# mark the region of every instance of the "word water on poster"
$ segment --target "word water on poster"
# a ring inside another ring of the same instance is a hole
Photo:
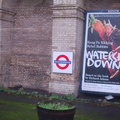
[[[107,93],[120,94],[120,11],[108,11],[100,12],[102,11],[99,11],[95,12],[87,12],[86,15],[85,40],[84,47],[83,66],[81,90],[87,92],[87,91],[96,92]]]

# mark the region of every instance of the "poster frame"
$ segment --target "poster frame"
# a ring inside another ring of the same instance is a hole
[[[84,66],[85,68],[84,63],[85,49],[85,45],[86,43],[84,42],[87,42],[85,36],[86,38],[86,30],[85,30],[87,26],[86,21],[87,23],[87,14],[90,13],[104,13],[102,14],[107,13],[112,13],[110,14],[115,13],[119,13],[120,15],[120,10],[102,10],[100,11],[86,11],[85,14],[85,20],[84,29],[85,27],[84,32],[84,41],[83,39],[84,43],[83,41],[82,54],[82,58],[83,58],[81,62],[82,66],[81,66],[80,81],[80,92],[83,93],[95,94],[108,95],[120,96],[120,93],[108,92],[94,91],[84,90],[82,89],[83,79],[83,72],[84,74],[83,67],[85,70]]]

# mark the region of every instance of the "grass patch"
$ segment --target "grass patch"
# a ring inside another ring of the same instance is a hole
[[[33,104],[29,104],[18,102],[5,101],[0,99],[0,120],[38,120],[37,114],[36,111],[36,106]]]
[[[20,102],[8,101],[1,99],[0,100],[0,120],[38,120],[37,112],[36,110],[36,106],[35,104],[31,104]],[[76,111],[74,118],[74,120],[102,120],[102,119],[106,120],[110,120],[112,119],[107,119],[101,116],[98,117],[98,114],[94,113],[82,113],[78,111]]]
[[[37,112],[36,110],[36,106],[35,104],[31,104],[27,103],[10,101],[5,98],[3,101],[4,97],[1,97],[0,102],[0,120],[38,120]],[[53,94],[50,96],[42,95],[38,94],[35,92],[30,93],[23,91],[17,91],[6,89],[1,88],[0,91],[8,94],[15,98],[17,100],[16,98],[19,94],[20,96],[21,97],[25,99],[26,97],[26,99],[30,97],[33,99],[36,99],[36,95],[38,100],[39,99],[41,101],[45,99],[46,100],[52,100],[52,99],[57,101],[58,100],[73,102],[84,103],[88,103],[92,102],[88,99],[81,99],[79,98],[75,99],[73,95],[68,95],[66,96]],[[84,112],[84,108],[83,110],[76,111],[75,117],[74,115],[74,120],[100,120],[104,119],[105,120],[113,120],[113,117],[110,116],[112,115],[106,116],[106,112],[105,115],[100,113],[100,115],[98,112],[94,111],[89,111],[89,113],[85,111]],[[119,107],[120,105],[120,103],[118,102],[113,102],[113,103],[102,101],[104,102],[96,102],[92,103],[95,105],[99,105],[100,107],[100,108],[104,106],[108,107],[112,105],[115,106]],[[115,120],[119,120],[118,117],[114,116]],[[57,107],[59,105],[58,103]],[[56,106],[55,104],[54,106]],[[78,111],[82,111],[80,112]]]
[[[38,120],[37,112],[36,109],[36,105],[34,104],[29,104],[20,102],[8,101],[7,101],[0,99],[0,120]],[[79,112],[76,112],[74,119],[74,120],[80,120],[79,117],[80,119],[80,115]]]

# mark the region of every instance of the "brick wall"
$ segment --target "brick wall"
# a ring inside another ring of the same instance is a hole
[[[0,9],[0,14],[1,12],[0,19],[0,27],[2,28],[0,32],[0,48],[1,46],[0,53],[0,76],[1,78],[0,85],[4,85],[6,88],[9,84],[10,70],[11,55],[11,51],[12,45],[11,40],[13,36],[13,26],[14,18],[13,20],[15,13],[9,10],[4,9]]]
[[[16,85],[21,84],[25,87],[48,90],[48,84],[50,79],[51,63],[51,50],[52,38],[51,40],[52,32],[52,10],[50,6],[51,4],[52,6],[52,0],[47,1],[37,0],[24,0],[18,2],[15,7],[16,17],[15,15],[14,32],[12,42],[12,54],[11,58],[10,75],[10,80],[11,78],[9,85],[12,86]]]
[[[84,11],[83,4],[83,0],[69,0],[69,3],[68,0],[54,0],[53,13],[53,22],[52,47],[52,51],[62,51],[73,52],[73,73],[71,74],[66,74],[52,73],[51,76],[51,80],[49,84],[49,91],[61,94],[63,94],[63,90],[64,92],[64,94],[72,94],[72,93],[76,96],[78,92],[79,87],[80,65],[80,56],[83,37],[83,26],[84,14],[83,16]]]
[[[80,68],[82,48],[83,34],[83,29],[84,22],[83,9],[90,10],[99,10],[118,9],[120,8],[120,4],[119,0],[102,0],[104,1],[98,0],[17,0],[19,1],[13,0],[3,0],[3,8],[14,10],[16,14],[14,18],[14,25],[13,23],[2,20],[1,26],[2,28],[2,33],[0,33],[1,40],[0,42],[3,46],[1,48],[0,54],[2,57],[2,74],[3,76],[2,81],[5,86],[12,86],[16,85],[21,84],[25,87],[41,89],[47,90],[52,92],[63,93],[67,94],[68,93],[73,93],[77,94],[79,87]],[[70,51],[74,52],[74,69],[72,75],[64,74],[57,74],[51,73],[51,67],[52,51]],[[4,13],[2,17],[9,19],[9,15]],[[53,1],[55,6],[53,6],[53,11],[50,5],[53,5]],[[51,23],[53,19],[53,24]]]
[[[119,11],[120,7],[120,1],[118,0],[86,0],[85,4],[86,10],[89,10],[87,11],[92,10],[109,10],[118,9]]]

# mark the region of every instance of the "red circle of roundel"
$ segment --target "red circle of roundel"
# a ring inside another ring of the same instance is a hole
[[[60,69],[64,70],[65,69],[70,65],[68,64],[67,64],[63,67],[61,66],[57,63],[56,62],[56,66]],[[69,58],[65,55],[61,55],[59,56],[58,56],[56,60],[58,61],[60,58],[65,58],[67,62],[68,60],[69,62]]]

